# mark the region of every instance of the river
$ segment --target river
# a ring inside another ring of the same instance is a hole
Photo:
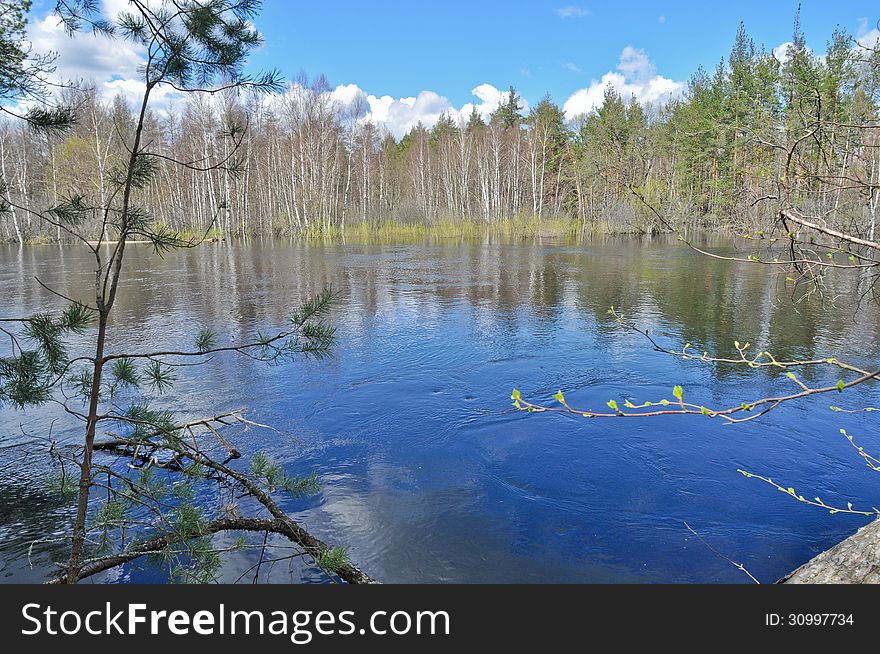
[[[834,397],[789,404],[755,422],[732,426],[703,416],[618,420],[517,412],[509,399],[514,386],[531,400],[546,402],[561,388],[572,405],[599,409],[610,399],[641,401],[671,397],[672,385],[681,384],[689,398],[711,407],[732,405],[794,388],[783,374],[681,360],[656,352],[642,336],[616,325],[606,312],[613,304],[671,348],[690,342],[696,350],[729,356],[737,339],[785,358],[837,357],[869,367],[880,352],[877,308],[866,302],[857,313],[858,289],[846,278],[830,278],[823,297],[793,298],[782,279],[763,266],[725,262],[699,255],[673,240],[606,239],[586,241],[429,241],[414,244],[218,243],[156,257],[147,246],[130,246],[110,336],[110,348],[184,346],[202,326],[217,330],[220,342],[239,342],[257,329],[275,326],[306,296],[330,285],[336,295],[330,320],[338,329],[332,358],[270,366],[235,356],[179,372],[173,394],[161,400],[182,416],[197,417],[246,406],[252,419],[278,428],[239,434],[235,445],[245,453],[266,449],[292,473],[318,472],[324,489],[306,500],[283,499],[285,509],[317,536],[348,547],[351,560],[384,582],[747,582],[748,578],[685,529],[685,521],[715,548],[770,583],[868,521],[802,505],[758,480],[742,477],[737,468],[765,475],[810,497],[868,507],[880,505],[880,476],[866,467],[839,430],[842,426],[880,456],[880,439],[869,414],[833,413],[830,403],[852,408],[879,401],[877,390],[865,387]],[[4,581],[37,581],[66,554],[59,542],[28,546],[35,539],[62,538],[70,526],[70,510],[46,488],[47,436],[71,443],[82,437],[77,425],[49,406],[19,411],[0,407],[0,574]],[[94,272],[84,247],[0,247],[0,316],[58,308],[64,303],[33,279],[71,296],[88,300]],[[307,565],[276,565],[270,581],[320,581]],[[221,579],[233,582],[251,563],[252,554],[232,554],[224,566]],[[131,565],[105,581],[162,580],[157,571]],[[819,372],[802,376],[809,384],[826,377]]]

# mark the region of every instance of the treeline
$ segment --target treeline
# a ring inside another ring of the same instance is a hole
[[[818,217],[873,239],[880,190],[880,51],[839,30],[832,34],[824,53],[811,53],[796,23],[792,43],[781,57],[755,45],[741,25],[730,54],[711,71],[700,69],[692,76],[683,95],[662,106],[645,106],[608,88],[600,108],[571,122],[548,96],[526,113],[514,88],[486,121],[475,112],[465,122],[443,117],[432,127],[416,126],[399,141],[373,124],[359,120],[363,106],[335,104],[323,77],[311,83],[301,79],[283,94],[255,97],[222,93],[194,99],[174,113],[150,115],[145,132],[150,172],[136,202],[170,229],[198,233],[213,226],[227,235],[322,233],[361,224],[367,229],[386,223],[421,224],[464,221],[497,224],[511,219],[564,220],[578,229],[608,232],[645,232],[664,228],[667,216],[694,226],[753,225],[764,219],[784,186],[787,198]],[[93,86],[68,90],[65,101],[76,107],[77,121],[71,130],[45,135],[10,121],[0,124],[0,175],[13,204],[1,217],[0,237],[12,241],[62,238],[30,214],[30,209],[66,205],[78,198],[90,206],[107,206],[113,175],[123,168],[136,117],[121,98],[104,104]]]

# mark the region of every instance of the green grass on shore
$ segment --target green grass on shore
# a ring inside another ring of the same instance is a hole
[[[478,239],[488,237],[519,239],[588,236],[608,236],[641,233],[630,230],[621,231],[619,227],[605,221],[591,221],[584,226],[579,220],[561,217],[539,219],[533,216],[507,218],[490,222],[467,219],[442,219],[431,222],[420,222],[406,223],[388,219],[373,221],[358,221],[349,223],[343,228],[338,225],[314,225],[305,230],[289,233],[285,230],[264,237],[309,241],[379,243],[416,243],[424,241],[452,239]],[[258,234],[238,234],[213,227],[208,232],[196,230],[183,230],[175,233],[183,240],[206,241],[245,240],[262,237]],[[43,233],[27,240],[28,245],[50,244],[56,242]]]
[[[338,239],[342,238],[363,241],[378,240],[382,241],[397,240],[403,241],[433,239],[479,238],[487,235],[513,237],[562,236],[577,233],[581,228],[580,223],[566,219],[547,219],[539,220],[535,218],[520,219],[514,218],[490,223],[469,220],[441,220],[430,223],[402,223],[390,220],[374,222],[357,222],[346,225],[344,229],[338,226],[331,226],[328,230],[318,226],[298,233],[293,236],[308,239]]]

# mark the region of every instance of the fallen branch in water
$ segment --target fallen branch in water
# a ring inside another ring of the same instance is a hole
[[[172,546],[183,544],[198,538],[222,532],[239,531],[273,533],[283,536],[302,549],[323,571],[351,584],[377,583],[368,574],[343,558],[338,560],[340,548],[334,548],[314,536],[284,512],[277,502],[249,475],[229,467],[228,462],[239,458],[240,454],[218,431],[221,426],[237,423],[247,425],[264,426],[241,417],[241,410],[174,426],[174,430],[154,424],[155,432],[135,438],[109,434],[112,439],[95,442],[93,450],[117,455],[131,459],[130,467],[140,470],[147,470],[153,466],[184,475],[191,466],[200,466],[206,470],[208,476],[238,487],[243,494],[257,500],[272,517],[221,517],[204,523],[189,531],[170,528],[164,533],[129,546],[120,552],[90,559],[83,564],[77,581],[146,556],[169,550]],[[194,432],[195,425],[207,428],[210,441],[216,441],[229,456],[226,462],[219,462],[201,448]],[[66,574],[50,579],[49,584],[69,583]],[[192,444],[183,438],[173,437],[177,433],[188,433],[192,438]],[[159,462],[158,455],[166,454],[167,461]],[[143,427],[152,423],[141,420],[138,426]],[[129,483],[129,488],[136,489],[137,484]]]
[[[227,518],[211,521],[196,537],[228,531],[269,532],[284,536],[299,545],[314,558],[329,550],[329,546],[312,536],[291,519],[239,518]],[[186,538],[167,534],[141,543],[117,554],[100,557],[86,561],[81,569],[78,581],[130,562],[142,557],[151,555],[166,549],[172,545],[183,542]],[[368,584],[377,582],[355,566],[350,563],[333,572],[349,584]],[[52,585],[67,583],[66,575],[61,575],[46,582]]]

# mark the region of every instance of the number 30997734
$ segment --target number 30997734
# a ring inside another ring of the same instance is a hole
[[[787,614],[767,613],[765,616],[765,625],[770,627],[781,626],[793,626],[797,627],[806,626],[853,626],[854,622],[853,614],[835,613],[791,613]]]

